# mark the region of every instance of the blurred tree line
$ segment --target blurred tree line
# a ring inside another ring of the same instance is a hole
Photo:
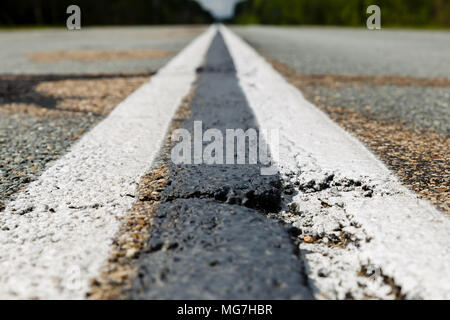
[[[113,25],[166,24],[178,24],[209,23],[213,21],[211,14],[205,10],[194,0],[0,0],[0,25],[65,25],[67,17],[70,16],[65,12],[68,6],[74,4],[81,7],[82,25]]]
[[[383,26],[408,26],[431,27],[450,27],[450,0],[246,0],[236,5],[234,22],[245,24],[265,24],[286,25],[293,24],[328,25],[365,26],[367,17],[366,10],[369,5],[376,4],[381,8]]]

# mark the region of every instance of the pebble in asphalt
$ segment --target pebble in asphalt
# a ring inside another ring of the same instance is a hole
[[[139,299],[310,299],[311,295],[305,283],[302,266],[296,254],[296,249],[285,227],[263,215],[264,211],[276,210],[280,203],[280,179],[278,175],[260,176],[261,165],[176,165],[172,163],[170,171],[170,185],[162,192],[162,203],[157,207],[148,252],[141,255],[137,261],[138,275],[129,296]],[[199,72],[198,86],[191,107],[191,118],[185,122],[185,128],[193,132],[193,121],[203,121],[203,130],[214,128],[221,130],[239,128],[245,130],[258,127],[256,121],[239,86],[233,63],[222,38],[219,33],[213,41],[204,66]]]

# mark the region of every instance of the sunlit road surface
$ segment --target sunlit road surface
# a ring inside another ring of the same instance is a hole
[[[364,30],[261,28],[233,28],[242,39],[225,27],[212,26],[208,29],[160,28],[93,29],[66,35],[64,30],[0,33],[0,38],[10,43],[0,78],[0,127],[2,184],[0,226],[0,298],[135,299],[379,299],[448,298],[449,260],[448,171],[448,72],[434,63],[435,59],[446,65],[450,44],[435,52],[428,45],[448,38],[447,33],[395,32],[368,33]],[[270,149],[274,172],[263,176],[266,163],[228,164],[215,163],[177,164],[170,153],[176,141],[167,138],[181,127],[195,137],[195,124],[202,121],[202,129],[225,135],[226,129],[278,130],[279,140],[267,138],[261,146]],[[375,60],[376,52],[386,58]]]

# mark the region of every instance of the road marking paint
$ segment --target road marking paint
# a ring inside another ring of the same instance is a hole
[[[303,255],[316,297],[343,298],[349,294],[361,292],[376,297],[450,299],[450,218],[443,214],[400,184],[391,172],[355,138],[336,125],[323,113],[303,98],[300,91],[291,85],[248,45],[225,27],[220,27],[235,63],[241,86],[255,114],[261,129],[280,129],[279,168],[287,182],[309,189],[294,196],[292,203],[295,207],[295,212],[286,212],[280,216],[286,220],[316,234],[321,240],[318,244],[304,242],[300,248],[311,251]],[[340,230],[351,238],[345,250],[324,244],[324,239],[336,230]],[[374,275],[374,288],[360,289],[363,271],[372,266],[379,268],[380,272]],[[331,274],[325,276],[319,270],[326,268]],[[349,184],[343,188],[337,187],[334,183]],[[387,287],[393,292],[386,292]]]
[[[145,84],[115,108],[108,117],[101,122],[72,147],[70,152],[57,161],[13,201],[7,205],[5,212],[0,214],[0,298],[82,299],[89,288],[89,280],[97,275],[109,254],[111,242],[119,227],[120,219],[131,206],[139,178],[149,170],[164,138],[172,117],[182,100],[189,92],[196,77],[196,70],[202,63],[216,30],[213,26],[196,39],[156,74],[149,83]]]

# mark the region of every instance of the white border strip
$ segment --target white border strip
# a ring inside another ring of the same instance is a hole
[[[139,178],[149,170],[164,138],[172,117],[183,99],[189,92],[196,77],[196,69],[201,65],[216,31],[216,27],[211,27],[206,32],[198,37],[145,84],[115,108],[112,113],[72,147],[70,152],[57,161],[11,203],[0,216],[0,298],[77,299],[83,299],[89,287],[89,280],[97,275],[108,256],[113,238],[119,227],[120,219],[135,200],[127,195],[134,195]]]
[[[343,214],[354,216],[372,240],[356,250],[356,265],[348,270],[337,270],[334,274],[339,278],[333,290],[339,290],[339,281],[345,282],[346,277],[355,279],[361,263],[368,261],[381,267],[384,275],[393,278],[408,298],[450,299],[450,218],[439,212],[427,202],[418,199],[415,195],[400,184],[386,167],[357,140],[335,124],[324,114],[304,99],[298,89],[292,86],[249,46],[225,27],[220,27],[235,63],[241,86],[255,114],[261,129],[280,129],[279,166],[282,173],[294,172],[302,179],[320,181],[326,172],[342,178],[362,179],[374,185],[376,190],[372,198],[340,195],[346,210]],[[313,212],[314,221],[322,221],[323,226],[334,222],[328,219],[340,213],[314,206],[312,196],[300,196],[298,203],[302,210]],[[315,271],[307,275],[317,282],[319,291],[330,289],[326,283],[332,280],[318,277]],[[313,271],[318,260],[313,260],[309,261]],[[346,260],[345,253],[333,258]],[[347,262],[355,263],[355,252]]]

